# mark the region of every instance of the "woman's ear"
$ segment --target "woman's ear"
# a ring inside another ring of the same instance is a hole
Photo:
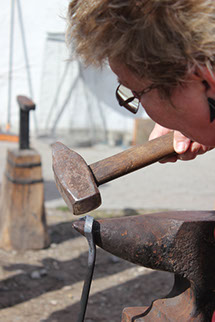
[[[197,70],[195,72],[196,76],[200,77],[200,79],[205,89],[205,93],[207,97],[207,100],[210,113],[210,122],[212,123],[215,119],[215,73],[210,69],[206,66],[204,66],[197,68]]]
[[[214,121],[215,117],[215,100],[210,97],[207,98],[210,112],[210,122],[212,123]]]
[[[199,76],[206,89],[207,95],[209,97],[211,97],[215,99],[215,72],[211,69],[210,69],[206,66],[200,66],[202,67],[197,67],[195,74]]]

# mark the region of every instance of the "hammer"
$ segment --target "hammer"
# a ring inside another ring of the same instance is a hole
[[[98,186],[120,177],[170,156],[175,154],[173,146],[173,131],[165,135],[141,145],[133,147],[122,152],[89,165],[85,161],[80,155],[66,146],[59,142],[52,145],[53,165],[53,169],[57,187],[68,206],[74,215],[80,215],[98,208],[101,204],[101,198]]]

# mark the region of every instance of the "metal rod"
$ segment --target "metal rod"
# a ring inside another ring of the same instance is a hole
[[[24,25],[23,21],[21,4],[19,0],[17,0],[17,4],[18,14],[20,26],[22,38],[23,49],[25,61],[26,67],[27,78],[28,80],[29,92],[32,99],[34,98],[33,91],[32,80],[31,76],[29,60],[28,55],[27,46],[25,36]],[[36,134],[38,130],[36,115],[34,112],[33,116],[34,118],[35,128]]]
[[[19,142],[19,147],[21,150],[24,149],[29,149],[29,111],[25,111],[20,108],[20,125]]]
[[[29,138],[29,113],[31,110],[35,110],[36,107],[33,101],[25,96],[23,96],[19,95],[18,97],[17,95],[17,101],[19,106],[20,112],[20,117],[19,136],[19,146],[20,150],[24,149],[28,149],[30,148],[29,143],[30,139]]]
[[[14,36],[14,23],[15,5],[15,0],[11,0],[11,13],[10,32],[10,42],[9,61],[9,66],[8,85],[8,99],[7,118],[7,130],[11,129],[10,128],[11,122],[11,103],[12,87],[12,83],[13,65],[13,54]]]
[[[84,320],[87,306],[90,289],[95,264],[96,254],[96,248],[93,237],[93,231],[92,233],[93,228],[93,224],[94,218],[90,216],[86,216],[84,230],[85,236],[87,239],[89,245],[88,264],[88,269],[83,288],[82,293],[80,305],[80,311],[77,322],[83,322]]]

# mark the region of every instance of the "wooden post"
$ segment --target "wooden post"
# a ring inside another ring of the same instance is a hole
[[[48,236],[45,216],[44,201],[44,187],[42,175],[40,154],[33,150],[9,150],[5,174],[3,179],[0,203],[0,248],[7,250],[15,249],[16,250],[39,249],[49,246],[49,236]]]
[[[7,154],[7,162],[5,172],[3,179],[0,203],[0,248],[7,250],[16,250],[39,249],[49,246],[49,237],[47,231],[44,203],[44,186],[43,182],[40,155],[34,150],[29,148],[29,111],[35,109],[35,105],[31,100],[24,96],[19,96],[17,98],[20,108],[20,132],[19,149],[9,150]]]

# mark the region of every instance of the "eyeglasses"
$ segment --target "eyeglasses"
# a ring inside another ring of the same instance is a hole
[[[157,86],[154,84],[146,88],[142,91],[138,93],[133,91],[132,91],[123,85],[121,84],[120,83],[116,90],[116,97],[119,104],[119,105],[124,107],[131,112],[135,114],[136,114],[139,108],[141,96],[147,93]]]

